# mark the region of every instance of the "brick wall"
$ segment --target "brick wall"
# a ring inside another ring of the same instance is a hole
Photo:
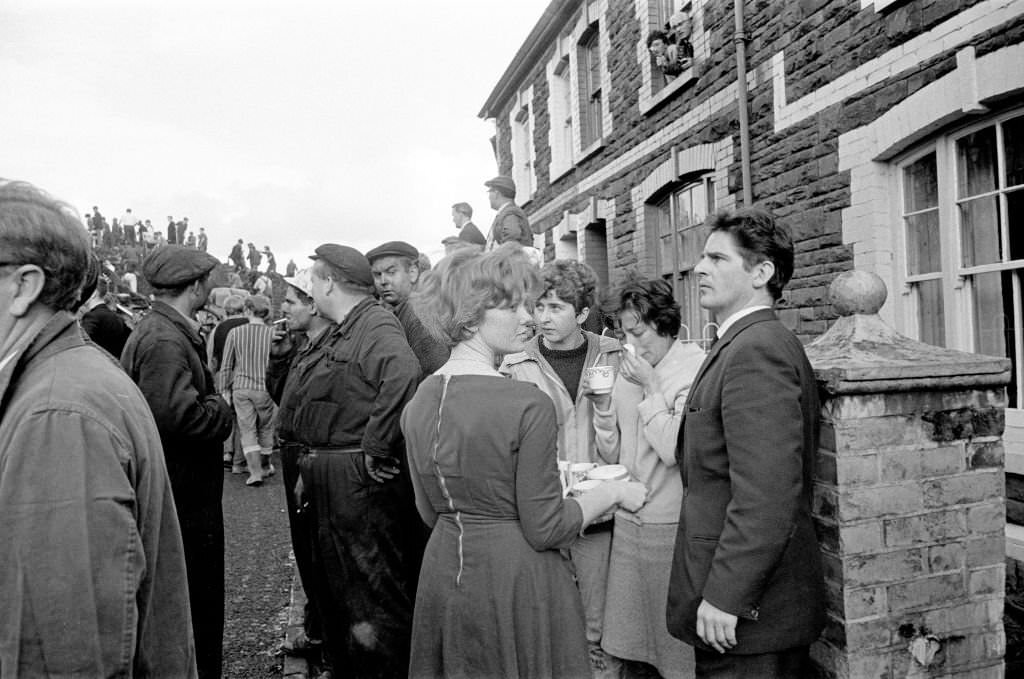
[[[825,404],[814,501],[831,599],[829,622],[814,652],[821,665],[837,668],[837,677],[907,676],[912,660],[906,650],[912,637],[932,635],[943,645],[927,677],[1001,665],[1004,565],[1002,444],[1004,397],[1001,390],[949,391],[920,390],[901,393],[840,395]]]
[[[844,77],[877,63],[886,68],[893,50],[922,39],[975,5],[990,5],[980,0],[921,0],[894,4],[879,12],[857,0],[748,0],[745,4],[748,45],[748,77],[754,200],[781,215],[794,228],[798,251],[796,272],[780,311],[784,322],[807,341],[823,333],[833,316],[824,301],[826,287],[835,274],[854,267],[855,245],[844,240],[843,212],[851,206],[849,171],[839,170],[839,135],[868,123],[931,82],[957,68],[954,45],[898,71],[865,86],[829,90]],[[602,148],[550,182],[550,164],[547,65],[556,53],[555,39],[537,59],[497,114],[499,169],[511,170],[508,115],[515,94],[533,86],[534,136],[537,188],[526,209],[544,229],[560,222],[565,211],[580,212],[591,196],[616,200],[616,216],[608,222],[608,265],[613,283],[631,266],[649,270],[650,259],[638,258],[651,236],[642,227],[643,204],[634,204],[631,192],[676,150],[731,139],[734,155],[723,169],[728,207],[741,192],[733,14],[733,3],[715,0],[693,3],[706,48],[693,65],[694,82],[679,88],[651,110],[640,109],[644,79],[640,46],[649,30],[638,17],[639,0],[608,0],[599,17],[607,27],[609,51],[605,56],[612,91],[605,93],[614,122]],[[1024,14],[975,35],[959,28],[953,33],[982,53],[1024,41]],[[784,119],[779,116],[780,87],[783,101],[812,100],[808,116],[791,106]],[[582,17],[583,3],[566,2],[577,9],[566,18],[561,35],[570,35]],[[1011,0],[998,4],[1005,11]]]

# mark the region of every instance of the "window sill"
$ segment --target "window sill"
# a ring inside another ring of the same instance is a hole
[[[646,115],[652,112],[680,90],[697,80],[692,65],[673,80],[652,96],[645,92],[641,92],[639,106],[642,114]]]
[[[603,137],[597,139],[587,147],[581,150],[577,159],[576,160],[576,165],[580,164],[601,150],[605,144]]]
[[[565,167],[551,171],[549,171],[549,184],[553,184],[573,171],[574,167],[571,163]]]

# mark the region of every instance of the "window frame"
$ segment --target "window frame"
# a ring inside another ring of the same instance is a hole
[[[717,210],[716,171],[702,171],[681,177],[647,200],[647,208],[656,215],[656,228],[651,228],[649,237],[653,246],[654,260],[654,277],[669,281],[672,286],[674,299],[681,305],[682,324],[691,336],[685,339],[703,339],[703,328],[713,321],[709,313],[699,305],[696,290],[696,278],[689,279],[700,260],[700,251],[696,252],[687,267],[679,260],[684,232],[706,230],[706,218]],[[683,193],[694,191],[698,186],[702,186],[704,195],[703,216],[685,225],[680,225],[679,207],[680,197]],[[668,220],[672,249],[673,262],[668,272],[662,258],[662,243],[666,236],[662,232],[665,219]],[[693,288],[689,293],[684,289],[688,284]],[[698,239],[702,248],[704,239]]]
[[[602,84],[603,77],[600,32],[599,22],[595,21],[588,26],[581,35],[577,44],[578,98],[576,104],[579,111],[579,131],[581,148],[588,149],[592,146],[603,143],[603,126],[604,94]]]
[[[1018,272],[1011,276],[1011,290],[1002,292],[1004,308],[1008,291],[1015,316],[1004,323],[1012,331],[1014,345],[1005,347],[1006,356],[1016,356],[1012,370],[1016,380],[1007,389],[1015,388],[1015,394],[1008,394],[1008,416],[1024,424],[1024,292],[1024,257],[1009,259],[1009,230],[1007,194],[1024,192],[1024,185],[1006,186],[1006,150],[1003,123],[1024,117],[1024,107],[1016,107],[967,124],[952,128],[897,158],[892,163],[898,188],[893,194],[899,227],[896,235],[895,272],[905,300],[905,333],[915,339],[921,338],[920,301],[915,286],[924,281],[935,279],[940,280],[946,348],[979,353],[973,294],[976,276],[1004,272]],[[933,273],[909,274],[909,243],[903,219],[906,200],[905,169],[931,153],[935,153],[936,165],[941,272],[937,277]],[[993,196],[998,197],[996,220],[998,225],[1001,256],[998,262],[965,265],[963,248],[963,223],[959,206],[966,201]],[[996,135],[996,189],[960,197],[957,152],[957,143],[964,138],[988,128],[994,128]]]

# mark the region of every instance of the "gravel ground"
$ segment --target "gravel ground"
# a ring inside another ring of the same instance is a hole
[[[225,527],[225,585],[226,591],[223,673],[224,679],[253,679],[282,676],[282,658],[277,655],[286,628],[293,563],[279,460],[275,454],[274,463],[279,472],[258,487],[246,487],[244,482],[248,475],[233,475],[226,469],[223,500]]]

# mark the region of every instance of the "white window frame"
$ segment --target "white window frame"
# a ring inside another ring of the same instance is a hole
[[[549,127],[548,138],[551,157],[548,169],[548,182],[553,183],[573,169],[575,160],[574,131],[576,117],[573,113],[572,80],[572,64],[568,51],[564,49],[565,40],[560,40],[557,45],[555,54],[547,66]]]
[[[641,26],[640,38],[636,46],[637,60],[641,68],[642,79],[638,94],[638,105],[642,114],[646,115],[652,112],[662,103],[692,83],[696,81],[695,66],[698,61],[710,58],[710,37],[704,27],[704,8],[708,0],[674,0],[674,7],[678,10],[689,6],[691,22],[691,42],[694,54],[691,66],[662,87],[657,87],[659,80],[663,77],[654,64],[647,45],[647,39],[652,31],[662,29],[661,5],[667,0],[634,0],[636,16]]]
[[[569,44],[571,88],[571,97],[576,121],[573,126],[574,150],[573,162],[577,165],[591,157],[603,148],[612,131],[614,122],[610,107],[610,96],[613,91],[607,57],[610,52],[610,38],[606,19],[609,0],[593,0],[583,5],[580,17],[567,38]],[[580,73],[581,41],[592,29],[596,29],[600,62],[601,102],[601,137],[584,146],[582,142],[582,124],[580,117],[583,111],[582,94],[584,90],[580,81]]]
[[[516,185],[515,203],[521,206],[526,204],[532,199],[537,187],[535,164],[536,155],[533,136],[535,122],[533,106],[533,89],[532,85],[518,94],[514,103],[509,112],[509,122],[511,135],[510,146],[512,158],[512,178]]]
[[[1005,148],[1000,123],[1024,115],[1024,108],[1016,108],[952,130],[933,139],[896,159],[894,178],[898,186],[892,193],[894,200],[894,214],[902,216],[905,203],[903,169],[931,153],[935,152],[938,179],[939,225],[942,270],[940,278],[942,288],[945,343],[947,348],[976,353],[971,289],[972,277],[981,274],[1015,270],[1020,272],[1013,282],[1014,305],[1019,314],[1013,319],[1017,365],[1012,366],[1016,376],[1016,407],[1007,409],[1007,424],[1024,428],[1024,306],[1024,259],[1011,260],[964,267],[958,212],[956,161],[956,142],[965,136],[995,126],[997,138],[997,190],[982,195],[999,195],[1001,215],[1006,215],[1005,166]],[[896,274],[904,299],[904,333],[916,339],[920,337],[918,298],[915,283],[935,276],[926,275],[912,276],[907,272],[908,250],[906,230],[900,218],[895,240]],[[1005,235],[1001,230],[1003,251],[1008,252]]]
[[[606,56],[602,54],[599,25],[596,21],[581,36],[577,48],[578,97],[577,104],[581,150],[603,143],[605,132],[603,127],[602,112],[608,94],[602,86],[601,73],[605,66]],[[595,70],[598,77],[595,83],[592,78]],[[597,59],[597,64],[592,64],[592,59]]]

